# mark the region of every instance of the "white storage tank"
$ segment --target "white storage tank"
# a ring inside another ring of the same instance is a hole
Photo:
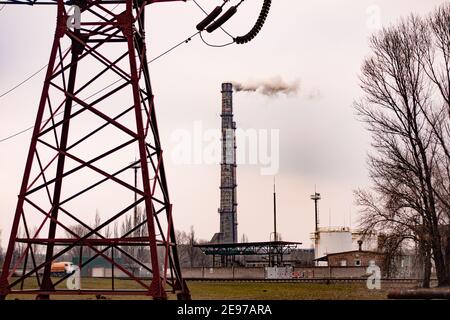
[[[352,233],[348,227],[332,227],[328,228],[319,228],[318,232],[312,237],[314,237],[315,259],[325,256],[328,254],[348,251],[352,251]],[[321,265],[326,265],[326,262],[318,264]]]

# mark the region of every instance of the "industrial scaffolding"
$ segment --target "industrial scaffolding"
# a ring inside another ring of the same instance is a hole
[[[216,267],[216,256],[220,256],[220,267],[226,267],[232,265],[236,262],[235,257],[238,256],[249,256],[253,255],[260,256],[266,256],[269,266],[283,265],[283,256],[291,253],[291,251],[298,248],[302,243],[298,242],[274,241],[270,241],[268,242],[259,242],[237,243],[228,243],[202,244],[194,245],[194,247],[200,248],[205,255],[212,255],[213,261],[213,267]]]

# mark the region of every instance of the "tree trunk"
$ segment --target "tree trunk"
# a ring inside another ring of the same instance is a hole
[[[431,270],[432,268],[431,251],[428,245],[426,247],[423,253],[423,278],[422,287],[425,288],[430,288]]]
[[[438,286],[440,287],[449,285],[449,282],[447,278],[447,270],[445,260],[442,252],[441,241],[435,237],[434,236],[433,243],[433,252],[436,271],[436,274],[438,282]]]
[[[444,258],[445,256],[446,266],[446,273],[447,283],[450,284],[450,224],[447,228],[446,233],[445,253]]]

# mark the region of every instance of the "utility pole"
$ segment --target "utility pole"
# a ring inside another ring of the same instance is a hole
[[[137,194],[138,186],[138,175],[139,169],[143,168],[142,167],[138,160],[136,158],[132,166],[128,168],[135,170],[134,171],[134,186],[135,190],[134,195],[134,203],[137,203],[138,199],[138,192]],[[134,217],[133,218],[133,228],[137,226],[139,222],[138,221],[138,207],[137,205],[132,209],[134,209],[133,213]],[[139,229],[141,228],[137,228],[134,232],[134,236],[136,237],[140,236],[139,233]],[[148,162],[146,163],[150,163],[152,162]]]
[[[276,203],[276,188],[275,179],[274,177],[273,194],[273,200],[274,218],[274,241],[278,241],[277,230],[277,220]]]
[[[321,198],[321,197],[320,193],[316,192],[316,189],[314,194],[310,196],[311,200],[313,200],[315,205],[315,223],[314,242],[315,258],[318,258],[319,235],[319,228],[318,209],[318,202]]]
[[[318,202],[321,198],[321,197],[320,193],[315,192],[312,196],[311,194],[311,200],[313,200],[315,204],[315,231],[317,234],[319,226],[318,228],[319,221],[318,218]]]
[[[279,240],[277,230],[277,222],[276,201],[276,185],[275,178],[274,176],[273,189],[273,217],[274,225],[273,238],[273,242],[277,242]],[[277,266],[279,262],[283,258],[279,259],[278,255],[280,254],[278,251],[279,247],[274,243],[270,245],[270,249],[268,250],[272,253],[270,254],[269,255],[269,264],[273,267]]]
[[[136,158],[132,166],[129,168],[134,170],[134,187],[136,191],[134,193],[134,203],[136,204],[137,203],[138,199],[138,192],[137,194],[138,186],[138,171],[142,168],[140,163],[139,163]],[[138,221],[138,207],[139,206],[135,205],[133,211],[133,223],[131,227],[136,229],[133,233],[134,237],[139,238],[137,237],[145,236],[145,234],[141,232],[142,228],[142,226],[138,228],[135,227],[140,223],[142,223],[142,221]],[[131,249],[133,253],[133,255],[137,257],[138,259],[142,259],[144,251],[142,247],[136,247],[132,246]]]

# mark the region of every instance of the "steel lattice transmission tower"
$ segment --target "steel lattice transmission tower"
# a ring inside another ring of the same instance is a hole
[[[48,299],[51,294],[141,294],[164,300],[169,292],[178,293],[179,298],[190,298],[189,291],[182,277],[179,264],[169,196],[157,123],[146,54],[144,19],[146,4],[177,0],[76,0],[70,3],[79,6],[81,13],[81,27],[72,29],[67,26],[69,6],[61,0],[54,0],[58,22],[40,100],[5,260],[0,280],[0,299],[11,293],[34,294],[39,299]],[[51,264],[70,252],[78,257],[81,270],[100,257],[112,266],[111,284],[102,289],[90,289],[83,284],[76,292],[66,289],[65,280],[70,276],[54,279],[51,273]],[[124,230],[120,237],[111,233],[114,224],[129,220],[138,204],[142,206],[144,218],[139,223]],[[114,271],[134,280],[136,290],[122,289],[115,280]],[[100,207],[107,218],[100,225],[90,226],[95,210]],[[130,266],[149,271],[152,276],[150,281],[137,276]],[[139,165],[140,187],[135,187],[130,168]],[[146,248],[147,256],[136,257],[134,247]],[[36,254],[39,250],[45,254],[45,260],[39,262]],[[129,162],[135,155],[139,155],[136,162]],[[13,279],[12,274],[21,274]]]

